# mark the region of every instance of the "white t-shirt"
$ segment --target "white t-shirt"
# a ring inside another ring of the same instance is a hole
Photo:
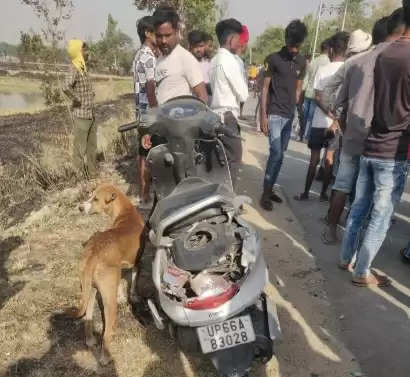
[[[160,57],[157,61],[155,78],[157,85],[157,100],[160,105],[175,97],[192,94],[192,89],[204,81],[202,70],[196,58],[188,51],[178,44],[169,55]]]
[[[314,82],[314,89],[320,91],[324,91],[326,87],[332,80],[333,75],[335,74],[344,63],[345,62],[331,62],[319,68],[316,74]],[[333,123],[333,119],[329,117],[317,106],[315,112],[312,122],[312,128],[329,128]]]
[[[200,61],[200,65],[203,75],[205,84],[208,84],[210,80],[209,79],[210,61],[207,59],[202,59],[204,60]]]
[[[249,94],[248,91],[248,86],[244,78],[242,69],[237,57],[225,48],[220,48],[215,56],[211,61],[211,65],[209,73],[212,92],[212,96],[211,109],[218,114],[221,115],[228,111],[232,111],[235,117],[239,116],[241,102],[246,102]]]

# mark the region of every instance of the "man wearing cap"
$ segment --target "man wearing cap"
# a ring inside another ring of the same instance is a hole
[[[327,218],[328,225],[322,233],[322,241],[326,244],[333,244],[338,242],[337,227],[344,209],[348,194],[353,202],[355,188],[360,166],[360,158],[363,152],[365,140],[369,132],[374,113],[374,68],[378,55],[389,45],[388,41],[397,40],[404,31],[404,22],[401,8],[392,14],[387,22],[388,35],[386,41],[381,40],[369,51],[358,54],[347,61],[337,75],[342,78],[338,83],[336,79],[332,87],[328,87],[329,100],[339,118],[344,117],[346,122],[340,122],[343,132],[343,143],[340,158],[340,164],[333,190],[330,207]],[[368,50],[370,36],[360,30],[353,32],[349,41],[348,51],[352,54]]]

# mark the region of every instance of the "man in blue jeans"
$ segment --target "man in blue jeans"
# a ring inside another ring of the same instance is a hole
[[[296,106],[300,104],[303,80],[306,72],[306,59],[299,54],[299,50],[307,35],[307,27],[299,20],[294,20],[286,27],[285,36],[286,45],[279,51],[268,56],[265,61],[265,75],[261,101],[261,129],[264,134],[269,137],[270,151],[266,169],[262,198],[260,204],[265,210],[272,211],[273,207],[272,200],[280,204],[283,200],[272,191],[277,179],[283,162],[284,154],[288,146],[291,134],[291,130]]]
[[[410,136],[410,0],[403,0],[403,7],[406,30],[404,35],[384,49],[377,58],[374,74],[375,93],[374,106],[374,116],[370,133],[365,143],[364,153],[361,159],[359,175],[356,188],[356,197],[349,216],[340,254],[340,267],[350,271],[355,263],[352,281],[354,285],[362,287],[377,286],[386,286],[390,284],[390,280],[371,271],[372,263],[384,241],[390,224],[395,205],[399,202],[406,183],[408,166],[407,155]],[[369,212],[370,218],[367,228],[364,232],[360,248],[358,248],[362,228]]]

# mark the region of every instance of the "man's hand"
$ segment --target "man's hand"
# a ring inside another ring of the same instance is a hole
[[[261,129],[265,136],[268,136],[268,119],[267,115],[263,115],[260,120],[261,125]]]
[[[328,109],[327,114],[327,116],[334,120],[336,123],[337,121],[337,119],[335,115],[332,110]]]
[[[152,147],[151,135],[144,135],[141,139],[141,144],[144,149],[147,150],[151,149]]]
[[[339,122],[336,120],[334,120],[334,121],[330,127],[329,129],[336,134],[340,128]]]

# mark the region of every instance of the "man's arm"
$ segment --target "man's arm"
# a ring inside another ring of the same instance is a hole
[[[322,97],[322,101],[325,105],[334,109],[335,100],[342,85],[346,80],[346,64],[344,64],[332,77],[326,85],[323,90]]]
[[[302,101],[303,95],[302,97],[303,85],[303,80],[297,80],[296,85],[296,102],[297,106],[301,106],[302,105]]]
[[[296,85],[296,103],[299,109],[302,106],[303,102],[303,95],[302,97],[303,89],[303,85],[306,74],[307,68],[307,64],[306,60],[305,60],[302,68],[297,78]]]
[[[231,87],[233,92],[240,103],[244,103],[248,99],[249,93],[248,89],[248,85],[246,81],[242,70],[240,65],[238,61],[234,60],[232,62],[228,60],[226,65],[223,65],[223,69],[225,76]]]
[[[349,93],[350,74],[350,70],[347,70],[345,74],[344,79],[337,91],[331,98],[331,106],[335,115],[337,119],[341,120],[342,116],[346,111],[348,107]],[[344,133],[346,126],[346,122],[339,122],[342,130]]]
[[[268,94],[271,82],[271,77],[269,76],[264,78],[263,86],[262,91],[261,97],[260,116],[261,128],[262,132],[266,135],[268,134],[268,127],[267,106],[267,102]]]
[[[336,118],[332,112],[330,111],[329,107],[325,105],[325,104],[323,101],[323,91],[319,90],[315,90],[315,98],[317,106],[323,111],[326,115],[335,120]]]
[[[192,88],[192,90],[193,94],[205,103],[207,104],[208,102],[208,96],[206,87],[204,82],[201,82],[201,83]]]
[[[143,63],[141,63],[143,66],[145,73],[146,81],[146,90],[148,102],[150,108],[157,107],[158,105],[156,95],[156,87],[155,74],[156,60],[154,56],[149,56],[147,60]]]
[[[147,96],[150,109],[158,106],[158,104],[156,96],[156,84],[155,80],[151,80],[146,83],[146,86]]]

